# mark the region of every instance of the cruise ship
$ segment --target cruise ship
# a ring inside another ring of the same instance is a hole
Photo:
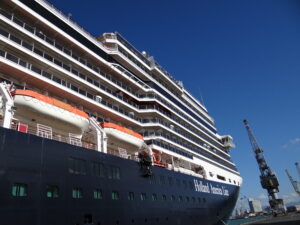
[[[110,225],[210,225],[225,224],[235,205],[242,181],[240,174],[231,159],[230,150],[235,147],[231,135],[219,135],[212,119],[204,105],[193,96],[184,86],[182,82],[175,79],[150,55],[137,49],[119,33],[105,33],[98,37],[93,36],[48,2],[43,0],[1,0],[0,5],[0,186],[0,225]]]

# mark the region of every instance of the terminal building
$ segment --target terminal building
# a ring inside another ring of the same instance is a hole
[[[262,210],[262,206],[260,200],[257,200],[255,199],[249,198],[248,200],[251,214],[252,213],[256,213],[264,211]]]

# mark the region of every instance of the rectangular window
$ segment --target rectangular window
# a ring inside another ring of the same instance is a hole
[[[33,65],[32,64],[31,69],[32,71],[37,73],[40,74],[41,74],[41,69],[36,67]]]
[[[15,56],[8,53],[7,52],[6,57],[7,59],[12,61],[16,63],[18,63],[18,58]]]
[[[44,58],[52,62],[53,61],[53,57],[47,54],[44,54]]]
[[[71,84],[71,89],[74,91],[78,92],[78,87],[75,86]]]
[[[113,166],[112,168],[111,166],[112,178],[112,179],[119,180],[120,180],[120,176],[121,178],[120,173],[120,168],[118,167]]]
[[[27,184],[19,183],[15,183],[12,187],[12,195],[15,197],[26,197],[27,195]]]
[[[22,42],[22,46],[30,50],[34,49],[32,48],[34,47],[30,44],[24,41]]]
[[[62,62],[56,59],[54,59],[54,63],[59,66],[62,67]]]
[[[176,179],[176,183],[178,187],[180,187],[180,183],[181,183],[179,179]]]
[[[83,197],[83,193],[82,188],[73,188],[72,191],[72,198],[78,199]]]
[[[160,177],[160,184],[163,185],[165,184],[165,178],[162,174]]]
[[[69,159],[69,173],[75,174],[79,174],[84,175],[86,174],[86,161],[84,160],[71,157]]]
[[[156,194],[152,194],[152,201],[156,201],[157,199],[157,195]]]
[[[18,38],[12,35],[10,35],[10,39],[18,44],[21,44],[21,39]]]
[[[23,22],[18,19],[15,17],[13,17],[13,21],[20,26],[23,27]]]
[[[92,162],[92,174],[95,176],[101,177],[105,177],[105,169],[103,164],[102,163]]]
[[[141,193],[141,199],[142,201],[146,200],[146,193]]]
[[[46,191],[46,196],[49,198],[58,198],[59,196],[59,190],[58,186],[54,185],[47,185],[46,189],[47,193]]]
[[[24,27],[26,30],[32,33],[34,33],[34,28],[30,26],[27,24],[25,24]]]
[[[226,181],[226,178],[224,176],[218,175],[217,174],[217,178],[221,180]]]
[[[101,189],[95,189],[94,192],[93,197],[94,195],[94,199],[103,199],[103,194]]]
[[[183,197],[181,196],[179,196],[178,201],[181,202],[183,201]]]
[[[37,54],[41,56],[43,56],[43,52],[40,50],[36,48],[35,47],[33,51]]]
[[[133,192],[129,192],[128,195],[128,200],[134,200],[134,193]]]
[[[173,178],[172,177],[168,177],[169,184],[170,186],[173,185]]]
[[[112,191],[112,200],[119,200],[119,193],[116,191]]]
[[[53,81],[57,82],[57,83],[61,84],[61,79],[54,75],[53,76]]]

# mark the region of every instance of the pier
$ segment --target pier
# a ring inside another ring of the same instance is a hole
[[[254,221],[242,224],[245,225],[299,225],[300,223],[300,213],[290,213],[290,214],[282,216],[267,218],[268,219],[263,219],[258,221]]]

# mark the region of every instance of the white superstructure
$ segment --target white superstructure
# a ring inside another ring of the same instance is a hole
[[[0,80],[5,83],[8,95],[14,90],[30,90],[60,102],[55,106],[27,96],[14,96],[14,109],[8,113],[2,112],[2,119],[11,120],[11,128],[40,135],[47,133],[46,137],[121,156],[135,161],[139,152],[147,150],[153,158],[153,164],[167,169],[202,177],[211,180],[240,186],[242,180],[229,154],[229,149],[234,147],[231,135],[221,136],[217,133],[214,123],[206,108],[185,89],[181,81],[177,81],[150,56],[137,50],[118,33],[105,33],[96,39],[45,1],[36,0],[37,6],[35,11],[19,0],[4,0],[5,4],[1,4],[0,15]],[[70,105],[80,112],[86,113],[88,119],[65,109],[66,105]],[[101,123],[114,124],[114,127],[101,127]],[[2,93],[2,105],[9,104]],[[92,121],[99,122],[99,129]],[[47,117],[58,123],[51,123]]]

